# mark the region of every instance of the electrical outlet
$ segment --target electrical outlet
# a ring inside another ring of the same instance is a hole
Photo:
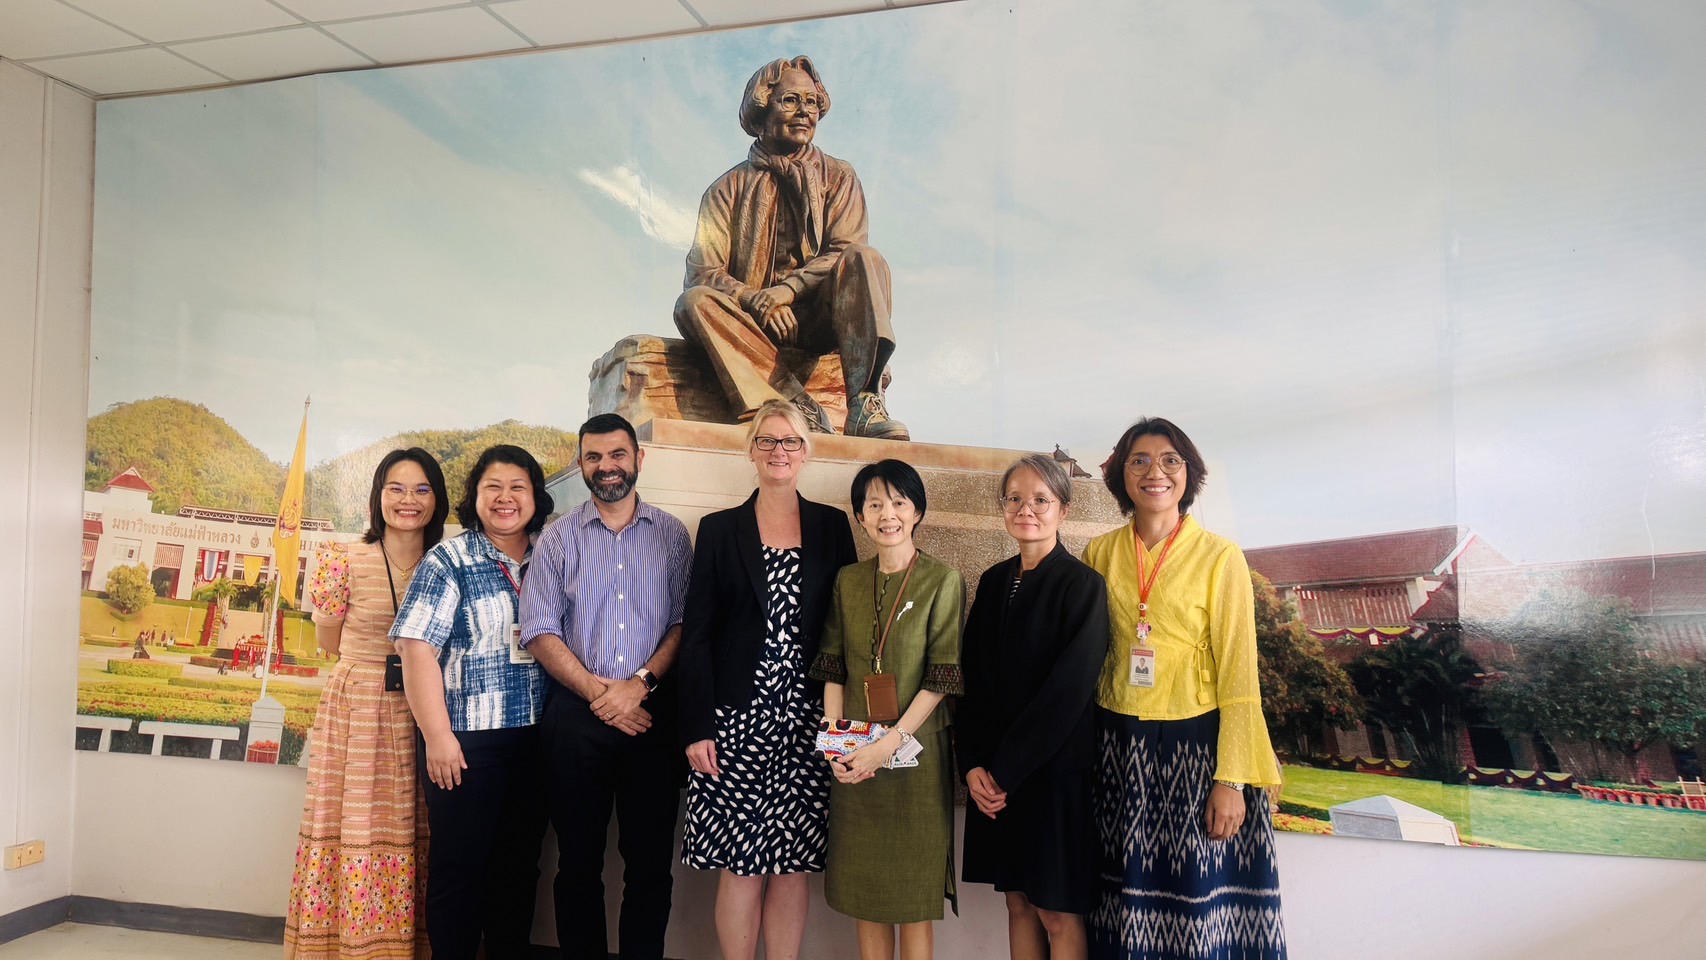
[[[10,870],[17,869],[42,862],[45,857],[45,841],[35,840],[5,848],[5,869]]]

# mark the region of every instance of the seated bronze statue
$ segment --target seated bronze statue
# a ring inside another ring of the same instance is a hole
[[[800,407],[813,431],[834,432],[825,410],[778,360],[778,347],[795,347],[814,355],[840,354],[847,398],[846,436],[909,440],[907,428],[886,413],[883,377],[895,345],[890,320],[891,281],[888,264],[867,241],[867,212],[862,188],[851,165],[812,145],[817,123],[829,112],[830,99],[810,58],[802,56],[767,63],[748,82],[739,113],[742,128],[755,138],[747,159],[714,181],[702,198],[695,239],[686,261],[685,289],[674,307],[675,324],[688,339],[704,348],[738,419],[747,421],[764,401],[780,398]]]

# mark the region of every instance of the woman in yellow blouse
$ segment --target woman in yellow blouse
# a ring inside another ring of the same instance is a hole
[[[1100,889],[1090,921],[1092,958],[1282,958],[1286,956],[1267,790],[1281,781],[1261,709],[1252,587],[1248,566],[1238,545],[1204,530],[1187,514],[1208,473],[1202,457],[1184,432],[1167,420],[1149,417],[1127,428],[1104,467],[1104,482],[1133,521],[1090,542],[1083,559],[1107,580],[1112,636],[1097,690],[1101,750],[1095,812],[1101,835]]]

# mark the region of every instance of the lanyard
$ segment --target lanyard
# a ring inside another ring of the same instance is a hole
[[[882,659],[887,639],[895,621],[916,563],[918,553],[916,549],[909,563],[886,622],[882,630],[880,639],[875,645],[873,651],[873,672],[881,674],[882,670]],[[875,581],[873,591],[877,614],[881,617],[881,595],[877,593]],[[879,569],[875,575],[880,579],[884,576]],[[873,623],[873,634],[875,634],[875,623]]]
[[[505,563],[501,560],[496,560],[497,565],[514,590],[518,600],[520,593],[520,587],[513,575],[511,575]],[[525,569],[523,572],[523,580],[525,577]]]
[[[1147,627],[1147,600],[1151,593],[1163,565],[1174,542],[1183,528],[1182,516],[1165,542],[1156,564],[1146,577],[1144,573],[1146,550],[1134,523],[1133,530],[1134,543],[1137,559],[1137,578],[1139,593],[1139,624]],[[1140,629],[1140,636],[1147,637],[1147,629]]]

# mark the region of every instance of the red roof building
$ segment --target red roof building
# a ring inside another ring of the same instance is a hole
[[[1264,575],[1296,605],[1301,619],[1319,636],[1330,640],[1351,634],[1374,645],[1415,629],[1417,613],[1427,607],[1439,591],[1449,586],[1460,570],[1509,566],[1509,561],[1463,526],[1439,527],[1247,550],[1249,566]]]

